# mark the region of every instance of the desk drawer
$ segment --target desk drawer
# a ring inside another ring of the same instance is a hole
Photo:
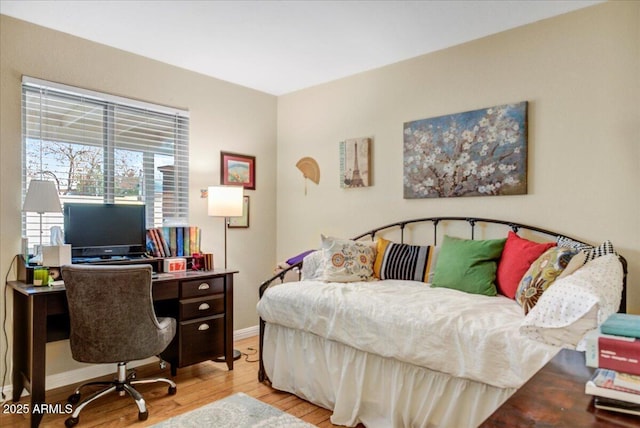
[[[169,281],[154,281],[152,289],[152,295],[154,301],[167,300],[177,299],[179,295],[178,286],[178,281],[174,280]]]
[[[202,317],[207,317],[213,315],[224,313],[224,294],[219,294],[209,297],[185,299],[180,302],[180,320],[184,321]]]
[[[224,355],[224,315],[214,316],[180,323],[180,367],[208,360]]]
[[[223,292],[225,283],[224,277],[216,277],[212,278],[186,281],[182,282],[181,289],[181,296],[184,298],[195,297],[214,294]]]

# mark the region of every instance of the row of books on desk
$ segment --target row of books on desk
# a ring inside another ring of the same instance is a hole
[[[155,257],[182,257],[200,253],[201,231],[199,227],[191,226],[192,227],[160,227],[147,229],[146,235],[147,249],[150,254]]]
[[[640,316],[628,314],[613,314],[601,325],[600,329],[589,334],[586,338],[586,344],[585,357],[587,366],[596,368],[590,380],[586,382],[585,393],[594,396],[594,404],[596,408],[640,416]]]

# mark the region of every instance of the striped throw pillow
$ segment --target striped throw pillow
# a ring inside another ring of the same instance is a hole
[[[378,238],[376,258],[374,264],[374,276],[380,279],[388,279],[409,280],[425,282],[430,282],[430,274],[435,265],[436,251],[436,246],[420,246],[394,243],[382,238]]]
[[[578,242],[566,237],[559,236],[556,241],[558,247],[568,247],[582,252],[586,255],[583,260],[583,265],[596,258],[611,254],[617,254],[610,240],[603,241],[603,243],[596,247]]]

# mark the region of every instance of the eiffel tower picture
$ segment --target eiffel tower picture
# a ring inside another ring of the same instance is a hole
[[[366,138],[346,140],[340,143],[341,187],[346,188],[365,187],[369,186],[369,144],[370,140]]]
[[[350,187],[364,187],[364,183],[360,175],[359,167],[358,162],[358,149],[357,142],[355,142],[354,153],[354,167],[351,179]]]

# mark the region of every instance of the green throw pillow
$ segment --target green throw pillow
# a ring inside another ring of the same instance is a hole
[[[497,294],[495,282],[496,278],[497,263],[501,255],[506,239],[484,240],[469,240],[450,237],[445,235],[438,258],[432,283],[432,287],[439,287],[455,289],[469,293],[493,296]]]

